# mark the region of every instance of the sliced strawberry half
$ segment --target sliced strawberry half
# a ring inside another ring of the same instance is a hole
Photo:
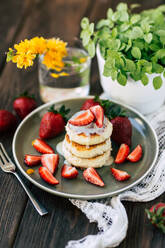
[[[127,180],[131,177],[127,172],[113,168],[111,168],[112,175],[114,176],[117,181],[123,181]]]
[[[44,167],[48,168],[49,171],[53,174],[58,166],[59,160],[59,155],[57,154],[45,154],[41,156],[41,162]]]
[[[94,119],[94,115],[93,114],[90,110],[87,110],[81,113],[73,119],[71,119],[70,118],[69,123],[76,126],[82,126],[90,124]]]
[[[96,121],[96,125],[100,128],[104,127],[103,126],[104,116],[104,112],[103,108],[99,105],[97,105],[92,107],[91,106],[90,111],[94,114]]]
[[[64,164],[61,171],[61,175],[62,177],[70,179],[75,178],[78,176],[78,172],[76,168],[69,165]]]
[[[48,183],[54,185],[59,184],[59,182],[51,173],[46,167],[40,167],[39,169],[39,173],[42,179]]]
[[[45,154],[50,154],[54,153],[54,151],[46,142],[42,140],[37,138],[38,139],[35,139],[32,143],[33,147],[39,152]]]
[[[102,187],[104,186],[104,182],[103,181],[97,172],[94,168],[90,167],[91,168],[86,168],[88,169],[84,170],[83,175],[85,180],[91,183]]]
[[[142,156],[142,152],[143,154],[142,150],[142,146],[141,145],[137,145],[137,147],[131,152],[127,158],[129,160],[132,162],[136,162],[140,160]]]
[[[127,158],[130,151],[130,149],[128,145],[126,144],[121,144],[116,157],[115,162],[115,163],[119,164],[124,162]]]
[[[24,162],[29,166],[32,166],[39,165],[41,161],[41,156],[33,155],[26,154],[24,158]]]

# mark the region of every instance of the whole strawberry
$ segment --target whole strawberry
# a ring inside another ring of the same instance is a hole
[[[99,102],[95,101],[95,99],[87,99],[83,104],[81,108],[81,110],[87,110],[91,107],[98,105],[99,105]]]
[[[165,232],[165,203],[158,203],[154,205],[148,210],[147,208],[146,211],[147,215],[149,219],[153,225],[159,228],[163,231],[164,234]]]
[[[52,138],[56,136],[61,133],[64,129],[66,121],[66,116],[69,112],[70,111],[69,109],[65,109],[65,107],[66,106],[62,105],[58,112],[56,109],[55,111],[54,105],[52,105],[48,111],[48,112],[43,115],[45,116],[43,116],[40,124],[39,135],[41,139],[45,139]]]
[[[111,136],[113,141],[115,141],[118,145],[123,144],[123,143],[128,145],[129,146],[131,145],[132,131],[132,126],[130,121],[127,117],[123,117],[119,116],[112,119],[111,122],[113,126],[112,136]]]
[[[15,99],[13,103],[13,107],[16,112],[21,119],[25,118],[30,112],[36,108],[36,102],[33,96],[29,96],[27,92],[24,92],[24,93]]]
[[[15,116],[10,112],[6,110],[0,110],[0,132],[8,131],[9,130],[13,129],[16,125],[17,121]]]

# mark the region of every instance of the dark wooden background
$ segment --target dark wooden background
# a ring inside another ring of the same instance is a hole
[[[50,37],[57,36],[67,41],[72,41],[73,37],[79,37],[80,29],[79,23],[83,16],[88,16],[91,21],[95,21],[105,16],[106,10],[109,7],[115,8],[119,1],[113,0],[23,0],[1,0],[0,3],[0,109],[6,109],[12,111],[12,103],[14,96],[18,95],[26,90],[37,96],[38,105],[42,104],[38,91],[38,87],[37,64],[28,70],[18,70],[14,64],[5,64],[5,53],[9,47],[23,39],[38,36]],[[63,248],[70,239],[79,239],[88,234],[93,234],[97,233],[97,225],[94,223],[90,224],[86,217],[66,199],[54,196],[40,190],[33,185],[29,185],[32,191],[49,210],[49,216],[41,217],[37,214],[19,183],[13,176],[7,175],[0,171],[0,248],[16,247],[19,248],[54,248],[56,247]],[[165,201],[165,194],[154,201],[147,203],[140,203],[124,202],[128,214],[129,222],[128,234],[126,238],[119,247],[122,248],[161,248],[165,247],[165,235],[151,226],[146,217],[145,208],[149,208],[152,204],[161,201]],[[94,59],[92,64],[91,83],[91,94],[98,94],[102,92],[99,82],[99,78],[96,59]],[[165,3],[163,0],[129,0],[128,3],[142,3],[141,9],[154,8],[161,4]],[[5,146],[12,158],[12,143],[13,133],[0,135],[0,140]]]

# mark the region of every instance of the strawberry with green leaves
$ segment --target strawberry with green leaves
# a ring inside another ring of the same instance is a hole
[[[158,203],[154,205],[149,209],[146,209],[147,216],[152,224],[156,227],[160,229],[161,229],[162,232],[165,233],[165,203],[159,202],[161,203]]]
[[[48,111],[49,112],[46,112],[42,118],[42,119],[40,124],[39,135],[41,139],[46,139],[55,137],[60,134],[60,133],[64,131],[65,124],[67,120],[66,117],[70,110],[65,108],[65,107],[63,104],[61,107],[58,111],[56,110],[55,109],[53,104]]]

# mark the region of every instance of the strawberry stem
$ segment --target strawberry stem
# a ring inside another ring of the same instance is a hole
[[[35,100],[35,98],[34,94],[30,95],[29,95],[28,91],[24,91],[23,93],[18,96],[14,98],[14,100],[21,97],[25,97],[30,98]]]
[[[65,116],[70,112],[70,109],[66,109],[65,106],[66,105],[62,105],[58,111],[55,109],[55,104],[53,104],[53,106],[52,104],[48,110],[48,112],[53,112],[55,114],[60,114],[63,118],[66,123],[68,120],[69,119]]]
[[[103,108],[104,109],[104,113],[107,117],[107,118],[111,120],[112,119],[118,116],[122,116],[123,117],[127,116],[126,111],[121,108],[121,107],[116,105],[116,104],[113,103],[108,100],[102,100],[98,97],[100,96],[95,96],[94,101],[98,102]]]

